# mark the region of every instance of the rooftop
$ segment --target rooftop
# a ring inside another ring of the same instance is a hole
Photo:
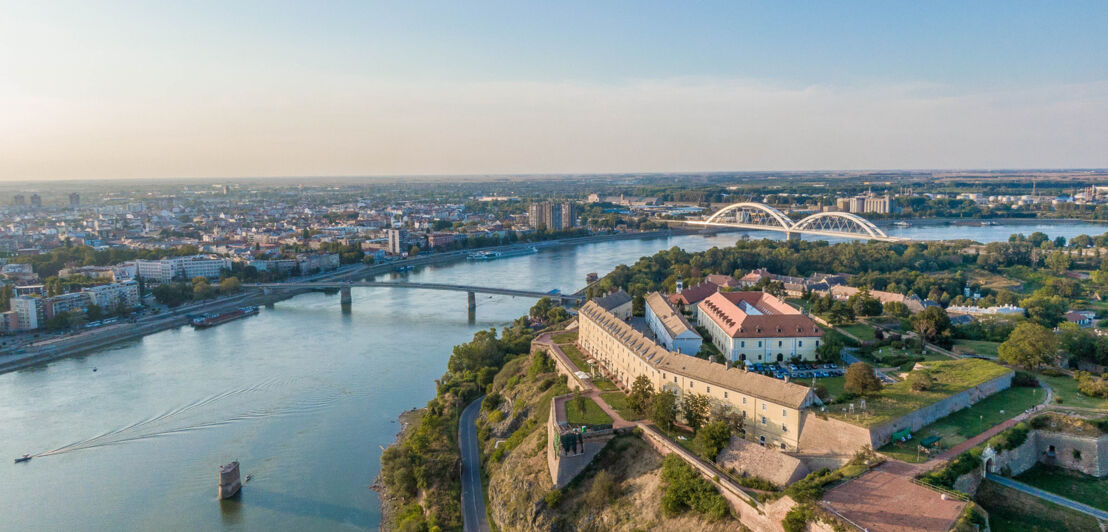
[[[804,315],[800,311],[774,296],[764,292],[723,292],[711,295],[699,304],[699,310],[703,312],[733,338],[798,337],[822,336],[823,332],[812,319]]]

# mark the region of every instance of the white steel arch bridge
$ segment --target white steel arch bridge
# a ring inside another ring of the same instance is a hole
[[[804,234],[841,238],[862,239],[884,241],[901,241],[903,238],[891,237],[872,223],[858,215],[844,212],[821,212],[810,215],[798,221],[794,221],[781,211],[771,206],[755,202],[742,202],[729,205],[719,210],[703,221],[686,221],[692,225],[739,228],[755,230],[771,230],[784,232],[790,238]]]

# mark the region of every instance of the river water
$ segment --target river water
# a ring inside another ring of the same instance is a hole
[[[475,320],[470,322],[463,293],[356,287],[350,312],[341,311],[337,295],[305,294],[267,308],[256,316],[200,331],[187,328],[166,331],[93,354],[56,361],[45,366],[0,375],[0,530],[320,530],[377,528],[380,520],[378,497],[369,488],[377,474],[382,446],[390,444],[398,430],[397,414],[430,400],[453,345],[466,341],[480,328],[500,327],[526,312],[533,300],[479,295]],[[407,280],[573,292],[583,285],[586,272],[605,273],[616,266],[676,245],[693,252],[734,243],[737,233],[707,237],[692,236],[616,241],[541,250],[538,254],[487,262],[426,266],[404,276]],[[1104,233],[1108,226],[1079,223],[1036,223],[981,227],[917,225],[909,228],[889,228],[888,233],[922,239],[968,237],[981,241],[1006,240],[1010,233],[1042,231],[1053,237]],[[217,466],[236,458],[252,478],[237,501],[216,500]],[[11,458],[29,452],[37,455],[30,463],[12,465]],[[751,237],[776,237],[774,233],[751,233]]]

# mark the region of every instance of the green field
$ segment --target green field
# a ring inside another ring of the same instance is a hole
[[[557,344],[575,343],[578,338],[578,333],[575,331],[570,331],[568,332],[563,332],[552,335],[552,341]]]
[[[958,348],[963,348],[978,355],[993,358],[998,357],[997,348],[1000,343],[981,340],[973,340],[959,339],[954,341],[954,346]]]
[[[887,385],[878,393],[866,398],[866,411],[852,414],[842,412],[843,405],[835,405],[828,409],[831,416],[865,427],[872,427],[892,420],[931,404],[974,386],[1003,375],[1012,370],[988,361],[977,359],[961,359],[925,362],[935,381],[932,390],[918,392],[911,389],[907,380]]]
[[[613,392],[606,392],[601,394],[601,398],[610,406],[618,412],[620,416],[629,421],[634,421],[644,418],[635,412],[629,405],[625,394],[618,391]]]
[[[1063,399],[1062,405],[1069,406],[1108,410],[1108,400],[1091,397],[1080,394],[1077,389],[1077,381],[1066,375],[1055,376],[1035,375],[1039,380],[1052,388],[1057,396]]]
[[[589,425],[602,425],[611,424],[613,420],[595,402],[587,398],[582,403],[585,407],[583,411],[578,408],[578,403],[574,398],[566,401],[565,406],[567,421],[572,424]]]
[[[821,384],[825,387],[833,398],[842,396],[845,392],[844,388],[845,384],[845,377],[831,377],[825,378],[816,379],[816,383]],[[800,384],[810,384],[810,381],[795,381]]]
[[[589,371],[590,366],[586,361],[584,356],[576,346],[572,344],[567,344],[559,346],[566,355],[580,371]]]
[[[924,461],[929,457],[923,454],[917,461],[917,443],[924,438],[934,435],[942,437],[941,444],[943,448],[949,448],[977,435],[992,427],[1013,417],[1041,402],[1045,396],[1045,391],[1039,388],[1013,387],[991,396],[970,407],[953,413],[913,433],[913,439],[906,442],[892,442],[881,448],[880,452],[897,459],[908,462]]]
[[[862,323],[855,323],[850,325],[836,327],[854,336],[863,341],[875,340],[875,328],[869,325]]]
[[[1039,464],[1014,479],[1072,500],[1080,502],[1104,510],[1108,510],[1108,478],[1101,479],[1073,471]]]

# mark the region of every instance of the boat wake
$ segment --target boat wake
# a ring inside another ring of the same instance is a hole
[[[242,422],[279,416],[294,416],[315,412],[327,407],[349,392],[342,390],[329,391],[291,398],[285,393],[294,382],[274,378],[252,386],[225,391],[166,411],[152,417],[50,450],[35,454],[32,457],[50,456],[71,452],[167,437]],[[283,394],[270,404],[252,409],[236,409],[235,405],[265,402],[265,393],[279,391]]]

